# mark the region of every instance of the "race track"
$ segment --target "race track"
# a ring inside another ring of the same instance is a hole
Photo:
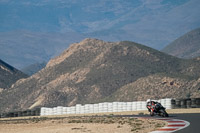
[[[167,118],[164,118],[156,116],[157,117],[151,117],[147,115],[142,115],[136,116],[138,115],[130,116],[128,117],[141,117],[147,119],[156,119],[165,120],[169,122],[167,127],[165,127],[157,131],[151,132],[152,133],[173,133],[171,132],[180,133],[199,133],[200,131],[200,113],[195,113],[189,114],[191,113],[188,113],[184,114],[169,114],[171,115]],[[174,131],[173,129],[174,127]]]
[[[177,133],[200,133],[200,113],[195,113],[193,114],[172,114],[170,118],[176,119],[180,119],[190,122],[190,125],[187,127],[181,130],[176,132]]]
[[[187,113],[183,114],[169,114],[169,117],[164,118],[162,117],[156,116],[152,117],[149,115],[114,115],[110,117],[134,117],[146,119],[155,119],[162,120],[168,122],[168,125],[155,131],[149,132],[152,133],[186,133],[199,133],[200,131],[200,113]],[[16,119],[8,119],[6,120],[1,120],[4,121],[13,121]],[[26,118],[24,119],[20,118],[16,120],[27,120],[30,118]],[[95,116],[98,117],[105,117],[106,115],[104,116]],[[92,116],[90,117],[95,117],[93,116]]]

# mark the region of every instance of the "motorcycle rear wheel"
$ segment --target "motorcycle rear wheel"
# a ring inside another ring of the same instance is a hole
[[[160,115],[163,117],[168,117],[169,116],[167,112],[164,110],[160,110]]]

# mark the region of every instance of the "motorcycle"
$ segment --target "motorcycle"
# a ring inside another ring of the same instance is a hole
[[[164,117],[168,117],[169,116],[164,107],[159,103],[158,102],[155,106],[147,105],[147,107],[150,113],[150,116],[158,115]]]

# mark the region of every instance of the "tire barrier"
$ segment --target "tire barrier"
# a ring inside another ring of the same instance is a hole
[[[171,108],[174,109],[175,109],[176,105],[176,102],[173,98],[171,101]]]
[[[196,100],[197,99],[193,98],[191,100],[191,108],[196,108]]]
[[[40,115],[42,116],[49,115],[56,115],[73,114],[82,114],[99,113],[109,113],[130,111],[140,111],[147,110],[146,105],[146,101],[134,101],[132,102],[107,102],[95,104],[86,104],[84,105],[78,104],[74,106],[70,107],[64,107],[60,106],[52,108],[43,107],[42,106]],[[170,98],[165,98],[167,99],[154,100],[159,102],[167,109],[171,109],[176,106],[171,103],[175,104],[175,100]]]
[[[14,112],[2,113],[0,114],[0,118],[16,117],[31,116],[40,116],[40,108],[39,108],[32,110],[18,111]]]
[[[138,111],[147,110],[146,105],[146,101],[134,101],[132,102],[107,102],[95,104],[84,104],[86,105],[77,104],[74,106],[68,107],[64,107],[60,106],[51,108],[44,107],[38,108],[32,110],[18,111],[14,112],[2,113],[0,114],[0,118],[13,117],[33,116],[37,116],[56,115],[77,114],[81,114],[98,113],[108,113],[108,112],[112,113],[116,112],[133,111]],[[186,108],[200,108],[200,98],[183,99],[179,99],[165,98],[167,99],[153,100],[159,102],[167,109]]]
[[[187,99],[174,99],[174,102],[172,99],[173,103],[172,101],[172,107],[173,109],[180,108],[200,108],[200,98],[190,98],[192,99],[189,98]]]
[[[191,108],[191,99],[187,99],[186,102],[186,108]]]
[[[43,107],[42,106],[40,115],[42,116],[47,115],[54,115],[73,114],[80,114],[99,113],[106,113],[111,112],[109,113],[115,112],[134,111],[138,111],[147,110],[146,107],[146,101],[134,101],[132,102],[113,102],[111,103],[107,102],[95,104],[84,104],[86,105],[77,104],[76,106],[68,107],[64,107],[60,106],[52,108]],[[185,108],[195,108],[200,107],[200,98],[190,99],[179,99],[165,98],[167,99],[153,100],[160,102],[166,109]],[[62,110],[64,111],[61,111]]]
[[[176,99],[175,102],[175,108],[180,108],[181,107],[181,103],[180,99]]]
[[[200,108],[200,98],[197,98],[196,101],[197,108]]]
[[[186,99],[182,99],[180,100],[181,108],[186,108]]]

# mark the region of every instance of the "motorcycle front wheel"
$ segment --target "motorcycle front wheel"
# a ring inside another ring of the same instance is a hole
[[[150,112],[150,116],[154,116],[154,112]]]

